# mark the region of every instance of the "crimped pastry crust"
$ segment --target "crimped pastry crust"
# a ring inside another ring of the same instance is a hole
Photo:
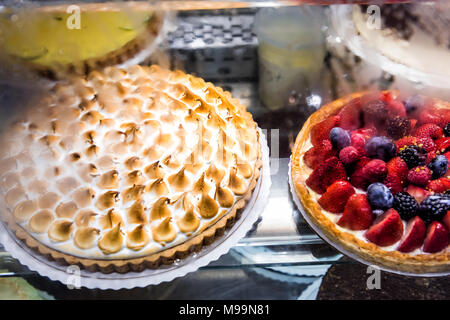
[[[367,92],[359,92],[347,96],[327,104],[311,115],[304,125],[297,137],[292,153],[291,166],[291,176],[294,190],[304,208],[304,212],[312,223],[321,230],[328,241],[337,245],[343,249],[372,264],[378,265],[394,271],[404,272],[412,274],[421,274],[444,273],[450,271],[450,252],[443,252],[432,254],[422,254],[412,255],[396,251],[387,251],[372,243],[363,241],[350,233],[341,231],[337,227],[323,212],[321,206],[313,199],[311,192],[305,182],[308,176],[307,172],[310,170],[302,160],[303,156],[307,150],[307,142],[309,139],[311,128],[316,124],[324,120],[335,113],[354,99],[364,96]],[[446,102],[435,100],[439,107],[444,108],[450,108],[450,104]],[[398,92],[393,92],[394,97],[398,95]]]
[[[43,109],[38,108],[15,124],[18,131],[5,134],[3,160],[13,159],[14,167],[0,165],[3,177],[11,173],[16,174],[28,170],[14,168],[23,160],[19,145],[24,134],[29,138],[26,153],[38,152],[34,157],[46,168],[49,164],[53,178],[36,190],[34,182],[25,177],[11,185],[2,181],[1,186],[6,195],[1,192],[2,217],[12,231],[32,249],[63,264],[77,264],[91,271],[112,272],[137,271],[171,263],[176,259],[181,259],[211,243],[237,220],[251,197],[259,178],[262,164],[259,136],[256,124],[243,105],[228,92],[180,71],[168,71],[157,66],[147,67],[136,66],[128,69],[107,68],[104,74],[98,72],[91,74],[90,80],[76,78],[67,84],[57,84],[52,91],[55,95],[49,100],[45,100]],[[200,154],[201,168],[194,170],[189,184],[184,183],[188,178],[184,173],[197,165],[190,162],[191,156],[185,157],[190,148],[198,151],[197,146],[188,147],[188,142],[194,129],[185,130],[178,120],[187,127],[194,116],[194,123],[206,122],[204,137],[196,142],[207,150],[208,143],[217,143],[217,150]],[[91,163],[85,168],[95,168],[95,173],[80,186],[95,188],[84,200],[88,204],[80,205],[77,198],[79,184],[69,191],[64,184],[56,188],[58,182],[69,177],[79,179],[77,165],[81,158]],[[71,94],[66,89],[73,90],[92,100],[79,103],[76,99],[71,102],[83,111],[74,118],[91,124],[88,132],[72,132],[70,128],[63,130],[58,124],[72,110],[66,103]],[[124,104],[120,107],[104,98],[111,98],[112,91],[103,92],[101,88],[109,83],[116,84]],[[61,216],[57,204],[65,204],[64,199],[78,202],[77,214]],[[115,173],[102,168],[102,155],[116,156]],[[183,138],[177,143],[164,141],[171,123],[184,133],[171,132]],[[74,134],[83,146],[74,158],[73,148],[69,146],[67,159],[64,149]],[[29,190],[30,194],[25,194],[8,203],[8,192],[17,188]],[[146,234],[147,239],[144,245],[129,235],[139,228]],[[89,239],[77,236],[77,231],[95,228],[96,237]],[[188,217],[195,217],[199,223],[186,231],[180,225]],[[41,212],[34,205],[26,215],[22,204],[36,202],[36,194],[40,194],[38,201]],[[163,178],[151,176],[147,168],[154,168],[155,163],[164,174]],[[112,133],[117,136],[117,128],[125,128],[118,136],[129,138],[115,138],[109,146],[105,139]],[[124,234],[123,240],[105,240],[114,230]],[[116,206],[114,201],[103,201],[112,191],[123,204]],[[129,181],[129,174],[139,170],[146,175],[137,180]],[[69,222],[70,231],[51,228],[60,222]],[[215,181],[214,170],[208,177],[211,167],[222,168],[223,174]],[[233,144],[226,136],[243,129],[244,137],[237,135]],[[48,116],[52,121],[51,131],[61,134],[58,138],[48,135]],[[151,151],[155,147],[167,146],[167,152],[155,155]],[[153,189],[156,181],[168,184],[163,192]],[[148,104],[139,104],[124,92],[133,92],[134,99],[145,98]],[[40,149],[52,151],[50,158],[40,158]],[[47,197],[54,190],[66,198],[51,199]],[[222,202],[228,199],[219,193],[232,190],[231,202]],[[177,236],[160,240],[170,228]],[[65,164],[65,170],[52,171],[56,163]],[[136,158],[140,164],[129,168],[128,160]],[[188,197],[192,191],[202,195],[196,200]],[[44,211],[50,221],[36,219]],[[43,144],[37,150],[30,146],[36,141]],[[108,121],[107,115],[116,115],[114,124]],[[103,130],[89,130],[96,126],[104,126],[109,123]],[[165,124],[155,130],[155,122]],[[94,145],[98,145],[95,153],[89,152]],[[179,98],[170,97],[175,89]],[[59,107],[63,113],[60,117],[55,109]],[[109,226],[103,225],[104,217],[109,221]],[[87,208],[98,211],[92,216]],[[185,162],[176,162],[178,154]],[[213,190],[215,195],[206,202],[209,195]],[[157,87],[143,89],[151,83]],[[212,207],[215,202],[215,212],[207,211]],[[113,213],[123,219],[114,220]],[[106,82],[105,78],[112,79],[118,82]],[[37,131],[30,135],[29,127]],[[155,250],[156,242],[163,246]],[[63,245],[54,247],[54,241]],[[119,243],[115,251],[110,248]],[[94,216],[94,226],[89,220]],[[183,206],[175,207],[182,200]],[[125,144],[126,149],[116,147]],[[123,206],[132,202],[132,207]],[[158,229],[164,224],[164,231]],[[138,217],[144,220],[135,222]],[[136,251],[123,251],[128,248]],[[93,247],[98,251],[90,252]],[[127,106],[130,101],[136,102]]]

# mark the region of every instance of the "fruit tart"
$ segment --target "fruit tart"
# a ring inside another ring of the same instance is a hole
[[[444,274],[450,272],[450,252],[449,243],[450,221],[450,103],[425,97],[404,95],[393,91],[355,93],[327,104],[311,115],[298,135],[292,152],[291,165],[291,176],[293,190],[303,206],[306,217],[316,230],[320,230],[324,237],[338,248],[361,261],[379,266],[387,270],[412,274]]]
[[[135,66],[127,69],[108,67],[103,72],[93,71],[86,77],[77,77],[56,83],[47,95],[22,114],[1,134],[0,163],[0,192],[3,218],[16,236],[38,252],[61,263],[78,264],[91,271],[112,272],[140,271],[146,268],[155,268],[185,257],[211,243],[238,219],[251,196],[259,178],[261,163],[257,126],[249,112],[229,93],[199,78],[177,71],[170,71],[154,65],[150,67]]]

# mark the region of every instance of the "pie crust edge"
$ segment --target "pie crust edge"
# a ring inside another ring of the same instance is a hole
[[[331,102],[322,107],[308,118],[298,135],[292,150],[291,168],[291,176],[293,188],[304,209],[304,212],[315,227],[320,229],[329,241],[340,246],[345,250],[361,259],[379,266],[384,267],[393,271],[404,272],[414,274],[437,273],[450,271],[450,252],[445,252],[430,254],[424,254],[412,255],[395,251],[387,251],[383,250],[378,246],[369,242],[365,242],[349,233],[338,230],[335,224],[327,218],[319,204],[315,201],[307,188],[305,181],[306,164],[301,165],[300,160],[306,151],[305,144],[308,140],[311,129],[314,125],[324,120],[339,110],[353,100],[361,97],[368,93],[367,91],[350,94],[340,99]],[[450,103],[436,99],[432,99],[442,108],[450,108]],[[398,94],[396,91],[391,91],[395,98]]]

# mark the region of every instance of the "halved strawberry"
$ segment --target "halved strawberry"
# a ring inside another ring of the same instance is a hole
[[[409,185],[406,190],[409,194],[415,198],[418,203],[422,202],[422,200],[423,200],[430,195],[430,192],[417,186],[411,185]]]
[[[450,232],[450,211],[447,211],[447,212],[443,219],[442,218],[442,223],[446,226],[447,230],[449,230]]]
[[[343,212],[346,204],[349,197],[355,193],[355,189],[353,187],[349,182],[345,181],[336,181],[328,187],[325,193],[318,199],[318,203],[322,206],[322,208],[330,212],[335,213],[339,213]]]
[[[314,146],[318,145],[322,140],[329,139],[329,136],[331,129],[339,124],[340,118],[339,116],[332,116],[313,126],[311,130],[311,142]]]
[[[401,182],[405,181],[409,170],[407,165],[405,161],[399,157],[396,157],[388,161],[386,165],[388,174],[389,175],[390,175],[398,177]]]
[[[449,240],[449,232],[445,226],[441,223],[437,221],[433,221],[428,227],[426,237],[424,242],[423,251],[430,253],[435,253],[440,251],[447,247]]]
[[[304,160],[307,165],[312,169],[316,168],[319,164],[323,162],[327,159],[331,157],[336,155],[337,151],[333,147],[329,139],[325,139],[327,140],[323,140],[315,146],[309,149],[304,155]]]
[[[407,223],[405,236],[403,238],[397,250],[401,252],[410,252],[422,246],[426,233],[426,226],[423,220],[418,216],[416,216]]]
[[[366,177],[363,173],[363,169],[366,164],[371,161],[371,159],[367,157],[362,157],[356,164],[354,168],[354,170],[350,177],[350,180],[351,184],[357,188],[364,189],[368,186],[369,182],[368,182]]]
[[[343,214],[337,223],[340,226],[352,230],[364,230],[370,227],[372,223],[373,219],[373,215],[372,210],[365,194],[353,194],[348,200],[344,210]]]
[[[438,125],[430,123],[422,125],[415,130],[414,135],[415,136],[419,138],[425,137],[429,137],[433,139],[437,139],[442,137],[443,135],[443,130]]]
[[[388,246],[392,245],[401,239],[403,232],[403,224],[399,214],[396,210],[391,208],[377,218],[372,226],[366,231],[365,236],[369,241],[376,244],[380,246]]]
[[[436,193],[442,193],[450,189],[450,179],[443,177],[430,181],[427,186],[427,190],[432,191]]]
[[[358,99],[354,101],[353,101],[339,111],[338,115],[340,118],[339,127],[340,127],[347,130],[353,130],[361,127],[360,116],[360,108],[361,110],[360,104]]]
[[[345,169],[342,163],[338,158],[334,156],[326,160],[315,168],[306,181],[306,183],[311,189],[320,194],[324,193],[327,187],[331,185],[334,181],[345,180],[347,178]]]

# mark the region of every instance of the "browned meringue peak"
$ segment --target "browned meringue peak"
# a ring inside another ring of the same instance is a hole
[[[147,233],[144,228],[143,224],[136,226],[133,230],[127,233],[127,239],[126,244],[128,248],[137,251],[141,249],[146,246],[149,241],[149,237]]]
[[[240,158],[236,155],[235,156],[235,165],[237,169],[237,172],[242,176],[247,179],[250,178],[253,174],[253,170],[251,165],[246,161]]]
[[[108,118],[104,118],[99,121],[99,125],[102,127],[111,128],[115,126],[116,122],[114,119]]]
[[[32,193],[40,194],[45,193],[48,188],[49,184],[48,182],[40,180],[35,179],[28,184],[28,191]]]
[[[119,192],[115,191],[107,191],[98,197],[98,198],[95,205],[100,210],[104,210],[113,207],[116,201],[118,200],[119,196]]]
[[[59,142],[61,138],[60,136],[52,135],[46,135],[42,137],[39,140],[41,143],[48,147],[54,146]]]
[[[92,164],[87,164],[81,165],[78,169],[78,175],[83,181],[88,182],[88,183],[92,181],[93,178],[98,176],[99,174],[97,167],[94,164],[90,163]]]
[[[21,202],[16,205],[13,211],[13,215],[16,220],[16,221],[21,222],[26,221],[38,208],[38,207],[35,201],[30,200],[26,200]]]
[[[143,184],[145,181],[141,171],[137,170],[132,170],[134,171],[129,172],[126,177],[126,184],[129,185],[136,185]]]
[[[186,190],[189,185],[190,185],[190,181],[188,177],[185,174],[185,168],[184,166],[181,170],[174,174],[170,176],[169,175],[168,181],[171,186],[175,191],[179,191],[180,192]]]
[[[211,163],[206,172],[206,177],[213,180],[216,183],[214,184],[219,184],[223,179],[225,175],[225,170],[220,169],[216,167],[213,163]]]
[[[82,227],[77,229],[74,235],[74,242],[77,247],[81,249],[88,249],[92,248],[95,244],[98,236],[100,234],[100,230],[92,227]]]
[[[193,193],[196,194],[208,193],[210,191],[211,187],[205,180],[205,173],[203,173],[199,179],[194,183],[192,190]]]
[[[171,146],[173,142],[172,135],[169,133],[162,133],[161,130],[159,134],[156,138],[154,142],[154,144],[159,146],[163,148],[166,148]]]
[[[101,175],[99,182],[97,184],[98,187],[104,189],[117,189],[119,184],[119,174],[117,170],[111,170]]]
[[[126,136],[125,132],[115,129],[114,129],[106,132],[103,137],[103,142],[106,143],[117,142],[121,142],[125,141],[126,137]]]
[[[49,226],[54,219],[53,215],[50,211],[46,210],[41,210],[32,216],[32,217],[29,221],[29,226],[32,231],[38,233],[42,233],[46,232]]]
[[[64,202],[62,202],[56,207],[55,212],[58,218],[65,218],[70,219],[74,216],[78,209],[77,205],[73,202],[71,201],[69,202],[62,203]]]
[[[166,150],[158,145],[154,145],[144,150],[143,155],[151,161],[159,160],[159,159],[164,153],[165,151]]]
[[[186,233],[194,232],[199,226],[200,224],[200,219],[194,212],[193,206],[187,210],[182,218],[178,218],[176,223],[181,232]]]
[[[166,218],[171,216],[171,212],[167,205],[168,205],[170,201],[169,198],[165,197],[160,197],[153,205],[150,214],[150,221]]]
[[[98,124],[100,120],[104,118],[103,116],[100,112],[93,110],[92,110],[85,113],[81,116],[81,121],[83,121],[89,123],[90,125],[94,125]]]
[[[207,125],[211,128],[227,129],[226,128],[226,122],[213,110],[211,110],[211,111],[208,115]]]
[[[197,107],[195,108],[195,112],[199,113],[197,114],[201,114],[205,115],[207,114],[211,111],[211,107],[201,99],[197,99]]]
[[[75,191],[72,195],[72,197],[79,207],[86,207],[90,205],[95,196],[95,192],[90,188],[83,188]]]
[[[193,149],[193,153],[195,157],[194,160],[194,164],[200,162],[202,158],[205,161],[209,161],[211,157],[213,150],[211,146],[208,142],[204,140],[205,141],[201,141],[194,146]]]
[[[177,232],[172,223],[171,222],[171,217],[168,217],[163,220],[157,225],[156,226],[152,226],[152,229],[153,239],[158,242],[165,243],[173,241],[176,237],[177,236]]]
[[[60,197],[59,195],[53,192],[49,192],[39,197],[38,200],[39,207],[43,209],[49,209],[54,208],[57,202],[59,201]]]
[[[221,165],[226,168],[228,168],[234,159],[233,154],[233,153],[226,148],[221,148],[219,147],[216,154],[216,159],[217,163]]]
[[[62,178],[56,181],[56,185],[58,189],[62,194],[66,194],[72,191],[77,188],[80,184],[74,177],[64,177],[66,178]]]
[[[104,156],[103,156],[96,161],[96,165],[102,170],[106,170],[113,169],[115,166],[115,161],[112,155],[106,155]]]
[[[122,194],[122,202],[125,203],[132,201],[134,201],[140,199],[145,190],[145,186],[143,185],[133,185],[125,190]]]
[[[159,179],[164,177],[164,171],[163,171],[159,161],[157,161],[152,164],[148,166],[144,169],[144,173],[151,179]]]
[[[95,158],[99,153],[100,152],[100,148],[99,147],[95,145],[91,145],[85,149],[85,153],[88,158],[91,159]]]
[[[74,229],[73,222],[68,220],[57,220],[51,224],[49,228],[48,233],[49,238],[53,240],[58,242],[67,241],[70,237],[73,230]]]
[[[85,142],[90,144],[94,144],[95,143],[95,139],[97,136],[97,134],[95,130],[89,130],[82,134],[82,136]]]
[[[219,208],[217,202],[213,199],[206,193],[203,193],[200,200],[197,205],[197,209],[201,216],[202,217],[206,219],[209,219],[213,217],[217,214]]]
[[[76,226],[82,226],[86,227],[90,225],[90,223],[94,221],[94,220],[97,215],[96,213],[90,210],[82,210],[84,211],[80,211],[76,216],[74,220]]]
[[[216,187],[215,198],[218,202],[221,207],[228,208],[232,207],[234,203],[234,197],[233,193],[226,188],[221,187],[219,183]]]
[[[198,153],[194,151],[184,160],[185,164],[184,166],[185,170],[191,173],[196,174],[203,166],[204,162]]]
[[[171,169],[176,169],[180,167],[181,165],[181,164],[173,155],[169,155],[161,161],[162,163],[162,164]]]
[[[202,121],[202,118],[195,112],[191,109],[188,110],[188,114],[184,119],[185,121],[189,123],[198,123]]]
[[[156,179],[156,180],[148,184],[145,188],[145,192],[149,192],[149,193],[153,192],[155,193],[157,197],[168,194],[169,190],[166,184],[162,178],[158,179]]]
[[[237,175],[237,168],[233,167],[230,171],[228,187],[230,188],[235,195],[244,195],[247,190],[247,186],[245,181],[239,177]]]
[[[125,161],[125,165],[127,169],[132,170],[133,170],[137,169],[141,167],[143,163],[141,159],[140,158],[136,156],[132,156]]]
[[[106,147],[106,151],[109,153],[115,154],[118,155],[124,155],[128,153],[129,153],[128,147],[128,143],[124,141],[125,142],[113,143],[111,144]]]
[[[123,240],[123,235],[121,229],[121,225],[120,223],[116,225],[111,229],[104,234],[98,242],[98,246],[102,251],[105,254],[109,254],[117,252],[122,248]]]
[[[123,224],[123,221],[120,214],[115,211],[117,210],[113,209],[110,209],[106,214],[102,215],[99,219],[99,223],[102,229],[104,230],[109,229],[113,227],[118,224]]]
[[[131,207],[127,209],[127,222],[133,224],[145,224],[149,221],[147,221],[147,217],[145,213],[145,208],[142,200],[133,203]]]
[[[13,207],[21,200],[25,198],[25,190],[21,187],[16,187],[11,189],[6,193],[5,198],[5,200],[8,206]]]
[[[16,170],[17,168],[17,163],[16,159],[12,158],[7,158],[0,160],[0,174],[1,174],[8,171]]]
[[[236,143],[232,138],[228,136],[224,130],[220,129],[219,132],[218,142],[219,144],[219,148],[226,148],[231,149]]]
[[[239,145],[240,147],[241,154],[247,159],[253,160],[256,159],[257,155],[257,153],[254,147],[253,147],[249,144],[243,141],[240,141]]]

